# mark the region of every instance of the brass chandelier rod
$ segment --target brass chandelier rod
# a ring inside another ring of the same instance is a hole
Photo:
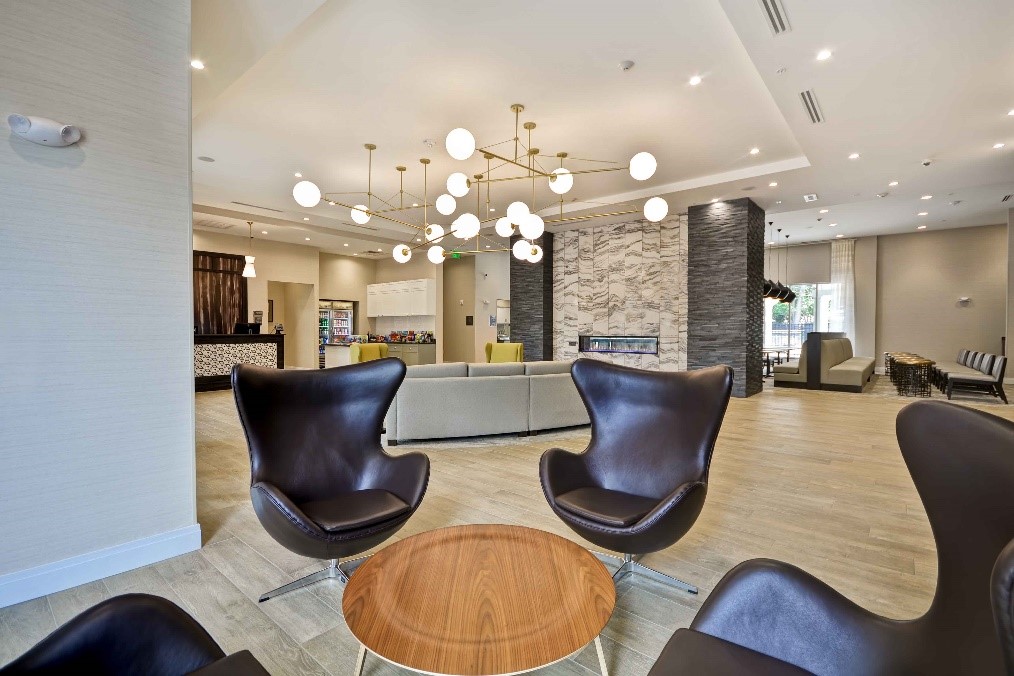
[[[595,169],[580,170],[570,172],[571,175],[577,175],[618,171],[629,169],[628,165],[620,167],[614,167]],[[470,184],[477,183],[487,183],[528,179],[531,176],[525,175],[523,176],[516,176],[493,178],[486,178],[476,181],[470,181]],[[555,175],[538,172],[551,180],[555,180]]]

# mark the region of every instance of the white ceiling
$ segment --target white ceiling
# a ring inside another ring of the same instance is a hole
[[[194,161],[195,227],[201,218],[272,221],[279,239],[300,243],[306,235],[341,253],[343,242],[384,247],[414,237],[412,229],[374,219],[365,227],[355,225],[340,207],[300,208],[290,197],[297,170],[327,191],[365,190],[367,154],[361,144],[375,142],[373,192],[389,199],[399,189],[395,164],[407,165],[406,189],[422,195],[421,157],[429,157],[429,199],[437,197],[450,171],[484,172],[481,156],[457,163],[442,148],[448,130],[463,125],[484,145],[514,137],[510,103],[525,103],[521,121],[536,121],[532,144],[543,152],[626,162],[636,151],[649,150],[659,159],[659,170],[649,182],[634,182],[625,171],[578,176],[565,211],[637,209],[649,195],[666,194],[672,213],[715,198],[753,197],[795,241],[907,231],[924,222],[934,229],[1004,222],[1003,197],[1014,188],[1014,82],[1013,3],[1008,0],[891,0],[855,0],[846,6],[832,0],[783,0],[793,30],[773,37],[758,0],[631,1],[618,5],[599,0],[550,3],[518,0],[505,12],[502,4],[435,1],[304,0],[286,4],[287,13],[268,0],[194,0],[194,52],[208,67],[194,73],[193,155],[215,157],[215,163]],[[531,199],[530,182],[493,183],[491,202],[500,212],[515,198]],[[813,88],[827,121],[815,126],[804,115],[798,92]],[[551,206],[555,197],[542,182],[537,186],[536,207]],[[833,50],[833,58],[817,63],[815,53],[824,47]],[[458,209],[475,210],[475,188]],[[804,208],[802,195],[813,191],[821,200]],[[626,73],[617,66],[626,58],[637,64]],[[695,73],[704,79],[696,88],[686,82]],[[567,161],[571,168],[607,166]],[[421,215],[410,211],[406,221],[421,223]]]

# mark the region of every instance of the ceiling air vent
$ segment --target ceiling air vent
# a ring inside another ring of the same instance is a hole
[[[1003,202],[1007,202],[1012,199],[1013,196],[1014,198],[1014,194],[1009,194],[1004,197],[1003,197],[1001,201]]]
[[[268,211],[279,213],[283,213],[282,211],[277,209],[260,206],[241,202],[233,201],[230,203],[242,206]]]
[[[804,202],[814,202],[818,200],[818,195],[816,194],[807,194],[803,196]]]
[[[800,93],[800,95],[805,111],[811,122],[815,124],[824,122],[824,118],[820,107],[812,90],[807,90]]]
[[[193,224],[196,226],[209,229],[222,230],[226,230],[232,228],[234,224],[211,220],[209,219],[194,219]]]
[[[763,9],[769,26],[774,35],[778,35],[791,29],[783,6],[781,0],[760,0]]]

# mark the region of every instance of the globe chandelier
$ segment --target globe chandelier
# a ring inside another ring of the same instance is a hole
[[[486,162],[485,172],[468,175],[464,172],[453,172],[445,182],[446,191],[430,203],[428,197],[428,158],[419,159],[424,171],[422,204],[404,205],[404,196],[417,197],[404,190],[404,166],[395,167],[401,176],[401,189],[391,200],[384,200],[372,192],[372,153],[376,145],[364,144],[370,154],[367,191],[363,193],[323,193],[310,181],[301,181],[293,188],[293,198],[303,207],[314,207],[323,199],[331,205],[349,209],[352,220],[363,226],[374,216],[412,228],[420,234],[420,243],[405,243],[394,246],[392,256],[398,263],[407,263],[418,248],[427,247],[426,258],[434,264],[441,264],[446,257],[509,251],[519,260],[538,263],[545,254],[539,242],[547,225],[639,213],[652,222],[662,221],[668,213],[668,203],[661,197],[651,197],[638,209],[564,217],[564,197],[573,187],[577,175],[627,170],[635,181],[651,179],[657,168],[657,161],[648,151],[635,154],[627,165],[584,169],[565,167],[569,154],[561,151],[549,157],[532,145],[532,131],[537,127],[535,122],[519,122],[524,105],[514,103],[510,108],[515,118],[514,137],[482,147],[477,146],[474,136],[464,128],[453,129],[446,135],[445,148],[454,161],[467,161],[479,151]],[[491,216],[491,184],[519,180],[531,181],[531,203],[519,200],[512,202],[501,217]],[[495,220],[494,231],[502,238],[519,237],[508,250],[481,232],[482,226]],[[556,205],[537,207],[536,190],[541,183],[557,196]],[[393,213],[422,208],[423,223],[419,225],[397,218]],[[429,209],[433,208],[442,216],[451,217],[460,207],[462,211],[447,227],[429,221]],[[366,203],[350,205],[340,200],[339,195],[366,194]],[[475,187],[476,207],[474,212],[463,210],[462,203]],[[538,159],[548,157],[558,160],[560,166],[549,171]],[[548,220],[541,216],[557,205],[558,215]],[[575,162],[618,163],[602,160],[574,159]],[[500,150],[499,146],[511,143],[514,151]],[[527,133],[527,143],[519,138],[522,127]],[[504,167],[513,174],[499,175]],[[491,241],[482,249],[481,241]]]

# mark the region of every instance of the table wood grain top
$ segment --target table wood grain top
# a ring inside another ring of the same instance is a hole
[[[356,638],[372,652],[396,664],[424,673],[484,676],[522,673],[562,660],[594,640],[611,616],[615,603],[615,586],[608,571],[592,554],[575,543],[547,532],[518,526],[498,525],[471,525],[438,529],[404,539],[382,550],[359,567],[345,589],[342,606],[346,622]]]

